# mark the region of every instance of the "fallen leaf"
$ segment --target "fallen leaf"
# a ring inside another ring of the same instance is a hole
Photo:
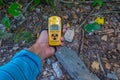
[[[119,68],[119,65],[116,63],[114,63],[114,66],[118,68]]]
[[[70,24],[68,22],[66,25],[67,28],[70,28]]]
[[[40,34],[41,33],[37,33],[36,37],[39,38]]]
[[[100,30],[101,28],[101,26],[95,22],[87,24],[84,26],[85,31],[89,33]]]
[[[13,16],[19,16],[21,13],[20,9],[22,6],[18,3],[14,2],[16,3],[12,3],[9,7],[8,10],[9,14],[11,14]]]
[[[107,29],[102,32],[104,32],[108,34],[110,34],[114,32],[114,29]]]
[[[106,61],[105,68],[107,69],[111,69],[111,67],[110,63],[107,63]]]
[[[120,43],[117,44],[117,48],[120,52]]]
[[[98,6],[94,7],[98,10],[100,9],[100,6]]]
[[[78,18],[76,14],[73,14],[73,18],[77,19]]]
[[[78,5],[80,3],[78,2],[74,2],[75,5]]]
[[[103,35],[101,38],[101,40],[106,41],[107,41],[107,35]]]
[[[91,67],[96,70],[99,70],[100,66],[99,68],[99,63],[96,61],[92,62],[92,63]]]
[[[62,17],[65,19],[68,19],[68,15],[66,15]]]
[[[76,10],[77,13],[81,11],[80,10],[78,7]]]
[[[101,25],[103,25],[105,22],[104,17],[97,17],[95,20],[95,22]]]

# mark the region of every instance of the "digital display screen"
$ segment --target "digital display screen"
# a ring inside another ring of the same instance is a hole
[[[51,25],[50,28],[50,30],[59,30],[59,26],[57,25]]]

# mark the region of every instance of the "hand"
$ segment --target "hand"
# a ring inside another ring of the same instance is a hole
[[[53,55],[54,55],[55,51],[55,48],[50,46],[49,47],[48,40],[48,35],[47,30],[43,30],[40,35],[35,44],[30,47],[29,50],[30,51],[35,53],[39,55],[41,58],[43,60]],[[61,37],[61,46],[65,45],[64,44],[64,41],[63,43],[64,39],[65,38]],[[66,27],[63,27],[63,33],[67,32],[66,31]]]

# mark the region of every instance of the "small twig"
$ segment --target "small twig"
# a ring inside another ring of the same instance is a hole
[[[2,44],[2,39],[0,39],[0,48]]]
[[[97,58],[100,65],[101,70],[105,75],[105,71],[102,65],[101,58],[100,60],[99,54],[97,54]]]
[[[90,4],[94,2],[95,1],[79,1],[80,5],[82,3],[86,3]],[[105,0],[103,1],[104,3],[113,2],[111,3],[116,2],[120,2],[115,0],[107,1],[109,0]]]
[[[29,2],[26,6],[21,14],[23,14],[27,11],[28,7],[32,4],[33,0]],[[16,22],[15,21],[16,19],[14,18],[10,23]],[[24,22],[26,21],[22,21],[20,24],[20,25]]]
[[[94,12],[95,8],[89,13],[89,14],[83,21],[77,29],[79,30],[85,23],[92,13]]]
[[[60,2],[65,4],[69,4],[73,3],[73,0],[68,1],[62,0],[60,0]]]
[[[79,49],[78,47],[79,51],[78,49],[78,54],[81,54],[83,48],[84,38],[84,30],[82,30],[82,35],[81,40],[81,44],[79,44]],[[77,29],[79,30],[86,22],[87,20],[94,11],[96,9],[94,8],[85,19]]]
[[[95,54],[97,55],[97,58],[100,65],[101,70],[105,75],[105,71],[102,64],[99,53]],[[97,39],[97,40],[96,44],[100,45],[101,40],[98,35],[93,36]]]
[[[118,13],[120,13],[120,11],[111,11],[107,10],[109,11],[101,11],[97,13],[91,15],[93,16],[103,14],[108,14],[115,13],[113,14]]]
[[[82,37],[79,47],[78,54],[82,54],[83,47],[84,39],[84,30],[82,28],[81,32],[82,30],[82,36],[81,39]]]
[[[23,11],[23,13],[25,13],[30,5],[32,4],[33,0],[31,0],[26,6]]]

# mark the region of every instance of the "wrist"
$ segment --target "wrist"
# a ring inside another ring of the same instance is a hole
[[[39,56],[43,61],[44,57],[42,56],[42,52],[43,53],[40,45],[35,43],[36,44],[34,44],[28,49],[29,51],[34,53],[38,55],[39,55]]]

